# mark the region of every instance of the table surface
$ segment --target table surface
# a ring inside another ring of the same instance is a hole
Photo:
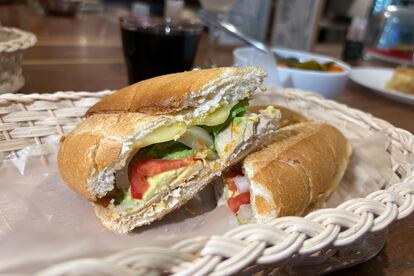
[[[126,70],[123,59],[118,22],[118,17],[125,14],[125,9],[117,6],[107,7],[105,12],[97,14],[79,14],[75,17],[64,17],[44,16],[31,7],[23,4],[2,4],[0,8],[0,20],[2,25],[21,28],[35,33],[38,39],[36,46],[27,51],[24,58],[23,69],[26,84],[22,90],[23,93],[48,93],[58,91],[95,91],[105,89],[117,89],[127,85]],[[341,275],[414,275],[414,214],[406,219],[396,222],[390,227],[385,248],[373,260],[335,273]],[[336,100],[352,107],[357,108],[386,120],[398,127],[414,132],[414,107],[403,103],[399,103],[377,95],[362,87],[350,81]],[[218,65],[229,65],[233,62],[231,52],[234,47],[224,46],[217,49]],[[335,45],[317,45],[316,52],[338,56],[340,52]],[[203,36],[195,61],[195,66],[202,63],[206,47],[205,38]]]

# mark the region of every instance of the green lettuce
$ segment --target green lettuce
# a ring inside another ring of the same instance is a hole
[[[194,150],[192,149],[183,149],[181,150],[177,150],[169,153],[163,156],[162,159],[172,160],[176,159],[180,159],[188,157],[193,155],[194,154]]]
[[[194,154],[194,150],[183,144],[179,142],[175,141],[169,141],[167,142],[151,145],[141,149],[140,150],[134,159],[165,159],[169,160],[176,159],[181,159],[190,156]]]

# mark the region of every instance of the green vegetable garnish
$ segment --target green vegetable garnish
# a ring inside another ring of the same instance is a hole
[[[194,154],[194,150],[192,149],[181,149],[183,150],[179,150],[169,153],[162,157],[162,159],[172,160],[176,159],[180,159],[188,157]]]
[[[301,62],[286,62],[287,66],[293,68],[308,70],[321,71],[325,71],[322,65],[317,62],[313,60],[309,60],[311,61]]]
[[[191,148],[179,142],[175,141],[169,141],[167,142],[152,145],[142,148],[134,158],[135,159],[168,159],[168,160],[184,158],[190,156],[195,152]]]
[[[130,207],[137,206],[141,206],[145,203],[141,200],[132,198],[130,190],[130,187],[126,188],[124,188],[122,189],[123,197],[121,198],[117,198],[114,204],[116,205],[120,205],[121,204],[127,206],[132,206]]]
[[[219,125],[213,126],[200,126],[203,128],[209,132],[209,133],[215,137],[220,131],[226,127],[236,118],[242,116],[245,112],[249,104],[248,100],[247,98],[237,103],[231,110],[229,116],[225,122]]]

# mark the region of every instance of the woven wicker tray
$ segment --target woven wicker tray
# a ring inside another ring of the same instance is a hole
[[[308,264],[318,264],[331,261],[346,248],[348,252],[371,239],[378,240],[378,236],[395,220],[408,216],[414,209],[414,136],[408,132],[394,127],[387,122],[362,112],[323,98],[311,93],[289,89],[273,91],[260,97],[261,102],[282,104],[299,111],[316,109],[323,110],[324,118],[313,118],[334,123],[346,122],[352,128],[355,138],[362,137],[381,131],[386,133],[387,144],[386,149],[391,158],[393,171],[400,181],[387,189],[374,192],[364,198],[352,199],[334,208],[317,210],[303,217],[284,217],[276,219],[269,225],[248,225],[240,226],[220,236],[200,237],[184,240],[168,248],[152,247],[142,247],[119,252],[105,258],[95,259],[80,259],[56,265],[41,272],[42,275],[83,274],[95,275],[104,273],[108,275],[144,275],[164,273],[175,273],[179,275],[218,275],[258,271],[254,268],[293,266]],[[10,94],[0,95],[0,161],[12,158],[20,158],[24,155],[40,156],[45,164],[51,154],[56,151],[56,142],[62,134],[71,130],[82,118],[87,108],[111,91],[94,92],[60,92],[52,94],[32,94],[28,95]]]

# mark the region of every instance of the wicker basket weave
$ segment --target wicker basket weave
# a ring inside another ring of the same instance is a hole
[[[87,109],[103,97],[112,92],[108,90],[96,93],[88,92],[59,92],[52,94],[6,94],[0,95],[0,161],[6,159],[19,157],[23,154],[21,150],[31,147],[30,155],[35,156],[42,156],[43,162],[47,162],[47,156],[56,150],[48,145],[52,142],[59,140],[61,135],[71,130],[76,124],[80,122]]]
[[[141,247],[119,252],[105,258],[95,259],[80,259],[59,264],[42,271],[40,275],[72,275],[77,274],[100,275],[144,275],[164,273],[175,273],[179,275],[219,275],[236,273],[253,265],[269,266],[280,265],[316,264],[326,261],[342,248],[352,246],[369,235],[383,230],[395,220],[408,216],[414,209],[414,136],[409,132],[394,127],[389,123],[358,110],[353,109],[310,93],[289,89],[275,91],[262,96],[260,100],[269,103],[281,103],[297,110],[321,109],[330,122],[347,122],[354,130],[355,137],[361,137],[381,131],[386,133],[387,145],[386,149],[391,158],[394,172],[400,181],[387,189],[374,192],[364,198],[352,199],[334,208],[316,210],[304,217],[286,217],[278,218],[268,225],[259,225],[253,224],[240,226],[220,236],[200,237],[184,240],[169,248],[151,247]],[[95,92],[60,92],[53,94],[34,94],[28,95],[10,94],[0,95],[0,160],[19,157],[21,151],[29,145],[33,148],[30,155],[43,156],[45,162],[54,149],[47,146],[56,141],[62,133],[68,132],[82,117],[88,107],[111,91]]]
[[[31,47],[36,43],[37,39],[34,34],[14,28],[0,27],[0,94],[15,92],[21,89],[25,82],[22,73],[21,65],[23,58],[23,51]]]

